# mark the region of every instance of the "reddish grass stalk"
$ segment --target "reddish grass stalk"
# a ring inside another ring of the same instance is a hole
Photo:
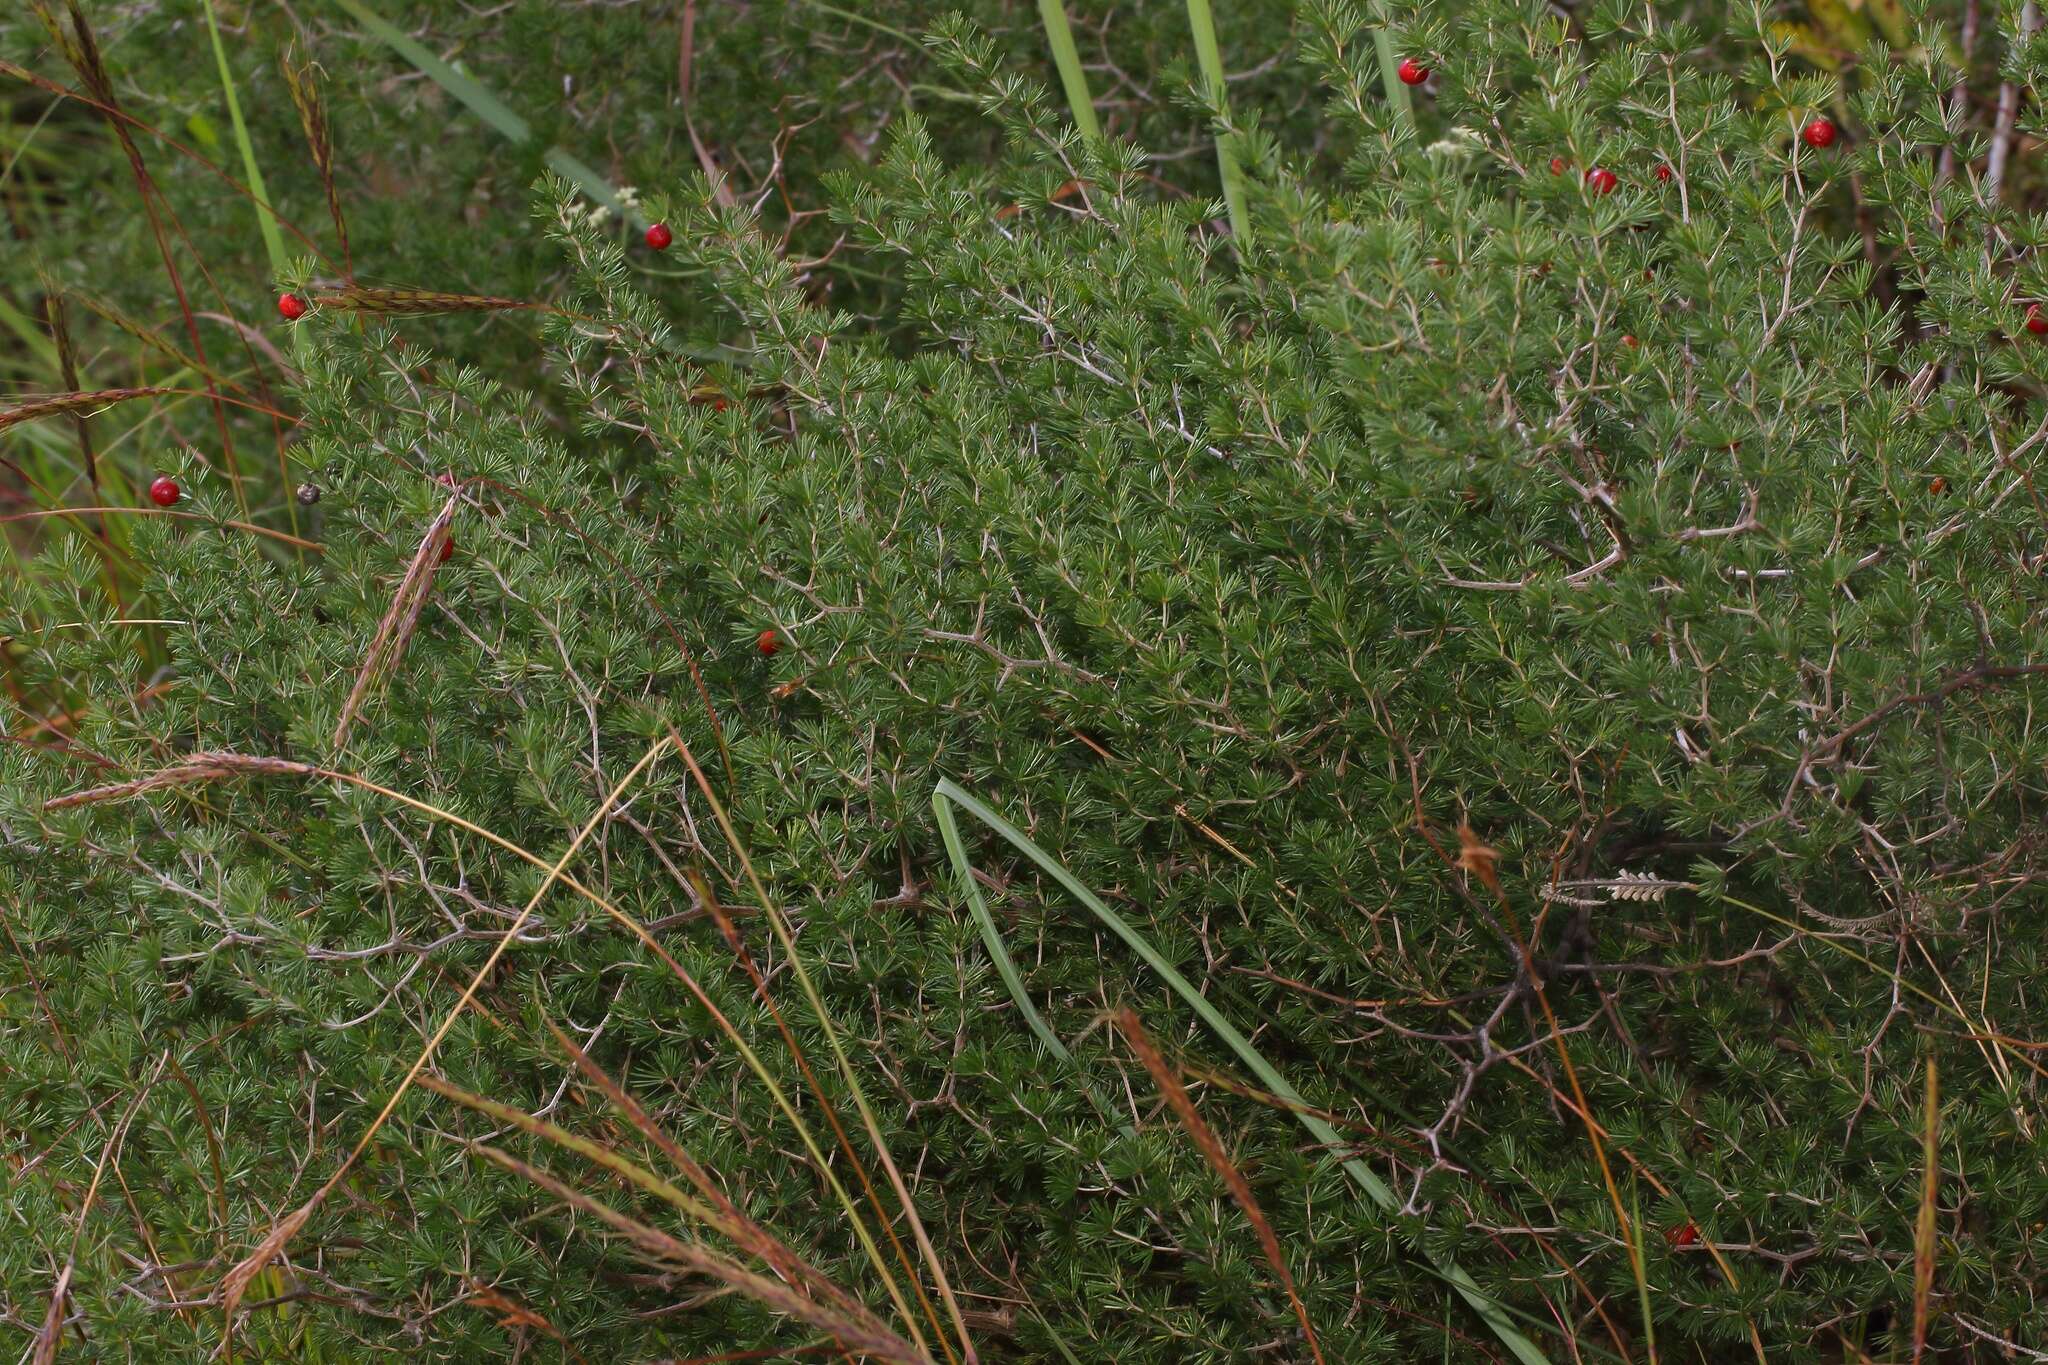
[[[0,410],[0,432],[30,420],[60,414],[84,414],[122,401],[173,394],[180,391],[164,387],[129,387],[89,391],[76,391],[37,398]],[[86,447],[90,481],[97,497],[99,484],[89,442]]]
[[[578,1068],[649,1142],[653,1143],[677,1168],[705,1200],[730,1225],[722,1230],[744,1249],[759,1257],[788,1282],[807,1282],[847,1310],[860,1307],[833,1282],[818,1275],[732,1201],[704,1167],[650,1118],[641,1105],[561,1029],[548,1019],[548,1029]]]
[[[470,1293],[464,1301],[497,1315],[501,1328],[536,1329],[559,1344],[571,1359],[581,1365],[585,1359],[565,1334],[543,1315],[527,1306],[516,1298],[473,1278],[470,1282]]]
[[[407,316],[466,311],[506,311],[547,307],[525,300],[405,288],[348,285],[342,288],[309,290],[308,296],[315,305],[344,311],[378,315]]]
[[[280,758],[243,755],[221,752],[198,753],[183,763],[131,780],[78,791],[46,801],[41,809],[48,811],[129,798],[155,790],[185,786],[243,774],[288,775],[317,775],[319,770],[310,765]]]
[[[726,911],[722,908],[709,884],[693,869],[688,875],[692,886],[754,987],[757,997],[769,1012],[780,1035],[824,1114],[868,1201],[933,1328],[934,1335],[952,1358],[938,1315],[923,1286],[922,1279],[895,1230],[894,1222],[883,1208],[865,1166],[859,1158],[837,1112],[768,989],[767,982]]]
[[[117,121],[143,133],[199,166],[230,190],[271,215],[281,228],[292,235],[313,255],[324,261],[328,259],[317,243],[293,223],[276,212],[272,206],[195,149],[119,108],[4,59],[0,59],[0,73],[60,99],[71,100],[94,109],[107,119]]]
[[[390,672],[407,645],[428,600],[441,549],[447,544],[450,526],[461,495],[452,492],[420,541],[390,605],[377,627],[330,741],[335,750],[342,747],[354,719],[372,687]]]
[[[340,1165],[305,1202],[273,1227],[253,1252],[230,1269],[220,1281],[219,1292],[226,1325],[223,1352],[231,1354],[233,1320],[251,1281],[280,1255],[332,1191],[344,1180],[410,1089],[513,942],[533,917],[536,907],[557,882],[576,884],[564,873],[591,834],[611,812],[620,796],[659,756],[669,741],[656,740],[627,774],[608,793],[559,858],[549,868],[544,879],[473,976],[452,1008],[445,1015],[402,1079]],[[367,785],[368,780],[294,763],[290,768]]]
[[[81,388],[61,291],[47,274],[41,274],[46,320],[59,360],[61,377],[67,390],[77,393]],[[102,498],[96,448],[91,435],[88,410],[71,409],[75,429],[88,480],[95,502]],[[101,536],[106,535],[102,525]]]
[[[280,63],[294,105],[299,116],[311,155],[322,182],[328,208],[342,253],[344,278],[353,285],[352,251],[334,176],[334,150],[331,128],[315,74],[319,69],[315,62],[301,57],[295,41],[281,56]]]
[[[156,245],[177,299],[194,356],[206,363],[204,344],[156,202],[158,191],[145,161],[124,120],[113,115],[120,105],[95,38],[76,0],[65,0],[72,31],[68,36],[44,0],[31,0],[34,10],[98,105],[108,111],[106,121],[126,157],[135,180]],[[207,383],[229,476],[244,513],[248,509],[225,407],[208,378]]]
[[[1936,1257],[1936,1222],[1939,1179],[1938,1137],[1939,1111],[1937,1072],[1935,1059],[1930,1056],[1926,1064],[1923,1152],[1924,1173],[1922,1195],[1915,1231],[1914,1308],[1912,1363],[1919,1365],[1924,1356],[1931,1319]]]
[[[0,524],[42,519],[80,517],[87,515],[122,514],[213,522],[204,513],[146,506],[105,505],[99,506],[46,508],[0,516]],[[320,552],[325,549],[320,543],[252,523],[233,519],[223,519],[213,524],[272,539],[306,550]]]
[[[683,1241],[623,1214],[512,1155],[484,1144],[471,1144],[475,1153],[526,1179],[572,1207],[605,1223],[651,1257],[714,1279],[768,1307],[828,1333],[849,1350],[900,1365],[930,1365],[930,1356],[883,1326],[869,1326],[848,1317],[775,1280],[752,1273],[728,1257],[700,1243]]]
[[[1220,1141],[1199,1114],[1190,1096],[1144,1031],[1135,1012],[1127,1007],[1118,1009],[1111,1017],[1206,1160],[1222,1179],[1253,1228],[1270,1265],[1290,1301],[1312,1355],[1318,1365],[1324,1360],[1311,1322],[1276,1237],[1243,1174],[1230,1159]]]

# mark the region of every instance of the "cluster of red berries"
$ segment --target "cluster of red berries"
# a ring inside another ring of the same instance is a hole
[[[1832,121],[1824,117],[1816,117],[1803,126],[1799,135],[1807,145],[1818,150],[1830,147],[1838,140],[1839,130]],[[1596,166],[1586,171],[1584,180],[1598,195],[1611,194],[1619,183],[1617,175],[1609,169]],[[1676,172],[1669,163],[1660,163],[1655,170],[1656,179],[1661,183],[1671,183],[1675,178]],[[1552,175],[1562,175],[1570,164],[1563,156],[1551,158],[1549,165]],[[1407,79],[1405,71],[1409,63],[1403,63],[1403,80]]]
[[[1600,195],[1610,194],[1619,184],[1618,178],[1614,172],[1606,168],[1596,166],[1586,171],[1584,178],[1587,185]],[[1549,163],[1551,174],[1556,175],[1563,175],[1569,164],[1564,157],[1553,157]]]

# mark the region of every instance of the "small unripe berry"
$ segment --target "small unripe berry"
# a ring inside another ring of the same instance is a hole
[[[1612,171],[1602,167],[1594,167],[1585,174],[1586,183],[1592,187],[1597,194],[1604,195],[1611,193],[1618,186],[1618,178]]]
[[[757,638],[756,645],[759,652],[764,656],[772,656],[778,652],[781,646],[780,638],[776,630],[769,628],[763,630]]]
[[[1396,70],[1399,78],[1405,84],[1411,86],[1422,85],[1430,76],[1430,69],[1422,65],[1413,58],[1404,58]]]
[[[656,251],[666,250],[673,243],[673,232],[666,223],[656,223],[647,228],[644,238],[647,246]]]
[[[182,492],[180,485],[173,479],[166,475],[158,475],[148,487],[148,494],[152,502],[161,507],[172,507],[181,500]]]
[[[1824,117],[1818,117],[1807,123],[1802,130],[1801,135],[1806,144],[1816,150],[1831,147],[1837,139],[1838,129],[1832,121]]]
[[[277,307],[280,314],[288,321],[296,321],[305,315],[308,310],[308,304],[294,293],[285,293],[278,298]]]

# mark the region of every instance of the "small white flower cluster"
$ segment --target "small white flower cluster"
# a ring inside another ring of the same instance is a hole
[[[1482,137],[1475,130],[1454,126],[1439,140],[1428,145],[1425,152],[1432,157],[1451,157],[1462,159],[1469,157],[1483,147]]]
[[[611,219],[614,213],[613,205],[594,201],[577,209],[573,208],[565,214],[570,226],[576,226],[579,218],[582,224],[594,228],[601,227]],[[619,211],[629,214],[639,203],[637,186],[621,186],[616,189],[613,196]]]

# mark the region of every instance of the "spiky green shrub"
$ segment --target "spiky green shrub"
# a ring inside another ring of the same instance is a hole
[[[834,181],[835,263],[803,262],[709,191],[665,201],[680,278],[652,289],[564,186],[543,187],[539,223],[568,266],[539,390],[507,387],[329,313],[304,326],[308,460],[323,491],[316,557],[208,522],[152,522],[142,534],[174,665],[145,678],[77,552],[17,616],[84,623],[22,640],[27,667],[92,682],[69,743],[6,751],[8,1031],[0,1097],[13,1180],[4,1286],[13,1322],[40,1324],[59,1266],[90,1341],[183,1357],[215,1343],[218,1317],[180,1312],[337,1168],[544,871],[367,781],[554,861],[599,816],[570,871],[657,934],[819,1128],[822,1110],[775,1033],[771,999],[814,1059],[830,1052],[694,775],[662,757],[615,807],[603,798],[673,726],[798,935],[985,1359],[1229,1360],[1310,1355],[1241,1212],[1100,1018],[1128,1003],[1167,1044],[1271,1220],[1327,1359],[1495,1358],[1510,1348],[1431,1268],[1459,1263],[1546,1358],[1800,1361],[2000,1358],[2048,1346],[2035,1305],[2043,1164],[2035,1030],[2042,784],[2043,348],[2026,326],[2040,229],[1986,181],[2017,135],[1995,100],[1957,105],[1950,36],[1932,20],[1840,82],[1800,73],[1758,12],[1706,47],[1681,14],[1610,3],[1564,34],[1541,4],[1480,0],[1398,30],[1437,70],[1413,126],[1387,106],[1358,12],[1316,7],[1304,56],[1349,172],[1245,119],[1251,235],[1224,236],[1219,204],[1161,195],[1131,144],[1084,145],[964,27],[939,46],[1004,138],[989,164],[950,159],[908,118],[874,166]],[[801,1330],[608,1244],[530,1184],[464,1152],[498,1127],[417,1094],[249,1296],[241,1331],[265,1350],[479,1356],[542,1327],[451,1304],[486,1284],[598,1359],[804,1345]],[[761,1220],[886,1312],[854,1232],[762,1084],[678,979],[583,897],[555,887],[434,1060],[451,1081],[633,1151],[639,1139],[578,1083],[543,1023],[564,1024]],[[1033,1007],[1074,1052],[1055,1060],[997,976],[930,815],[942,775],[983,796],[1122,914],[1356,1144],[1326,1151],[1129,952],[1007,845],[968,825],[969,856]],[[2038,68],[2007,14],[1978,35],[2020,85]],[[347,774],[203,770],[194,751],[271,756]],[[709,919],[693,874],[734,910],[761,993]],[[890,281],[862,312],[833,310],[831,270]],[[432,564],[415,628],[393,627],[394,593]],[[1338,1168],[1354,1152],[1393,1190],[1389,1211]],[[852,1114],[846,1082],[821,1066],[814,1092]]]

